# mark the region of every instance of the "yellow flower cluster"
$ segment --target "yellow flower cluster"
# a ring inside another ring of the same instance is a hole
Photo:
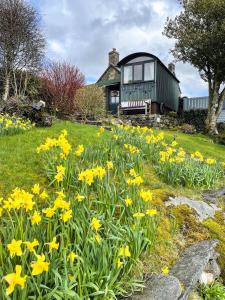
[[[124,149],[125,149],[132,154],[139,154],[140,152],[140,150],[136,147],[132,145],[128,144],[124,144]]]
[[[62,130],[61,134],[59,135],[58,139],[54,138],[47,138],[44,144],[40,145],[37,149],[38,154],[39,153],[42,152],[46,152],[50,150],[55,147],[58,147],[61,151],[60,155],[61,159],[63,159],[67,158],[71,150],[71,146],[68,141],[67,138],[68,133],[67,132],[66,130]]]
[[[83,171],[81,171],[78,177],[78,180],[84,182],[90,186],[94,181],[95,178],[102,180],[106,173],[106,171],[104,167],[98,166],[98,167],[90,169],[87,169]]]
[[[19,209],[24,209],[27,211],[28,211],[32,210],[35,203],[34,204],[33,197],[34,197],[31,193],[27,192],[24,190],[19,188],[15,188],[7,200],[3,201],[3,209],[9,210],[10,211],[12,209],[18,210]]]
[[[157,135],[152,134],[154,133],[148,135],[145,137],[146,143],[147,144],[151,144],[151,143],[153,144],[158,143],[164,139],[164,135],[162,132]]]
[[[178,149],[172,148],[173,147],[168,147],[167,146],[166,151],[160,151],[160,162],[178,163],[182,163],[185,159],[186,155],[186,153],[182,148]]]
[[[80,157],[84,151],[84,146],[82,145],[78,145],[78,146],[75,150],[75,155],[78,157]]]
[[[136,186],[134,185],[138,186],[142,184],[144,182],[142,177],[137,174],[134,169],[131,169],[129,173],[131,177],[132,178],[128,178],[127,180],[127,184],[133,186],[131,185]]]
[[[9,114],[0,114],[0,133],[3,132],[3,133],[6,132],[20,131],[25,131],[31,129],[36,124],[33,124],[29,121],[31,120],[26,120],[22,118],[14,116],[10,116]]]
[[[55,176],[55,180],[58,182],[62,182],[65,175],[65,169],[66,171],[65,167],[64,167],[61,165],[60,165],[56,167],[57,171],[56,175]]]

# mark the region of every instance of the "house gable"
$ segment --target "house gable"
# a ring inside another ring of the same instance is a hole
[[[106,86],[115,83],[119,83],[121,79],[120,73],[120,69],[111,64],[109,66],[101,76],[98,80],[97,83],[99,85],[104,85]]]

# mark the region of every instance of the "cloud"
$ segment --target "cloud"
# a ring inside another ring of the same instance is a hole
[[[174,59],[169,52],[169,49],[173,47],[174,42],[162,35],[163,29],[167,16],[173,17],[179,12],[180,8],[177,0],[113,0],[109,1],[99,0],[90,0],[86,1],[80,0],[29,0],[39,9],[42,16],[42,23],[48,43],[47,53],[49,58],[59,60],[65,60],[78,66],[85,74],[87,79],[94,81],[98,79],[108,65],[108,53],[110,49],[114,47],[119,50],[121,58],[133,52],[143,51],[152,53],[160,58],[166,65]],[[190,96],[207,95],[207,88],[194,68],[189,65],[179,63],[176,67],[177,76],[181,82],[181,88],[184,94]]]

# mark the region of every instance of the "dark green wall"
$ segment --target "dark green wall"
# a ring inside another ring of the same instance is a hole
[[[142,83],[137,83],[121,85],[121,102],[140,100],[152,99],[152,100],[156,98],[155,91],[155,82],[140,82]]]
[[[156,94],[157,102],[162,103],[164,103],[166,107],[168,107],[173,110],[176,111],[178,110],[179,102],[179,98],[180,94],[179,85],[178,81],[158,62],[156,68]]]

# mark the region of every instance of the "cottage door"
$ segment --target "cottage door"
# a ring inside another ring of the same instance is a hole
[[[113,89],[111,90],[109,90],[109,111],[112,113],[117,113],[117,108],[119,104],[119,90]]]

